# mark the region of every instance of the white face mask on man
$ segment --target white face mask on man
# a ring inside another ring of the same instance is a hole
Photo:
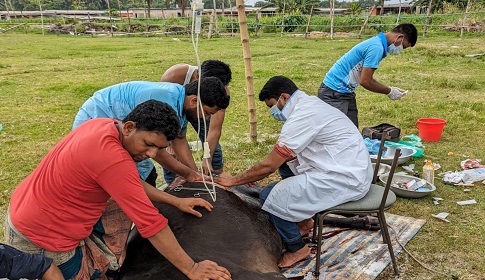
[[[275,119],[279,121],[286,121],[286,118],[281,111],[277,106],[278,103],[281,97],[282,96],[280,96],[277,101],[277,103],[270,108],[270,113],[273,117]]]
[[[388,53],[393,54],[399,54],[403,49],[403,37],[401,37],[401,44],[398,46],[395,45],[397,38],[396,39],[388,48]]]

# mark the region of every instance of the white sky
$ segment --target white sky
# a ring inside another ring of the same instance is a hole
[[[247,5],[251,5],[252,6],[259,0],[246,0],[243,2]]]
[[[385,0],[385,4],[383,5],[398,4],[399,4],[399,0]],[[244,1],[246,5],[250,5],[252,6],[258,1],[263,1],[261,0],[246,0]],[[412,1],[410,0],[401,0],[403,4],[404,3],[408,3]],[[352,2],[352,0],[343,0],[344,1]],[[338,0],[341,1],[343,1],[342,0]]]

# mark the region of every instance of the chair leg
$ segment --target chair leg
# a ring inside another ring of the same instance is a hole
[[[322,245],[323,223],[324,217],[327,215],[317,214],[316,217],[316,221],[318,221],[317,238],[318,239],[317,243],[316,256],[315,265],[315,269],[313,273],[314,275],[317,279],[319,278],[320,270],[321,249]],[[315,235],[315,230],[314,233]]]
[[[387,236],[388,236],[384,231],[383,225],[385,225],[387,226],[385,219],[382,214],[383,214],[382,212],[378,212],[377,215],[378,220],[381,232],[382,240],[383,238],[383,243],[388,244]]]
[[[311,239],[313,244],[315,244],[316,237],[317,233],[318,222],[318,218],[319,216],[317,212],[314,216],[314,224],[313,228],[312,239]]]
[[[386,243],[387,244],[391,259],[394,271],[396,275],[399,275],[399,272],[396,259],[392,245],[392,241],[390,237],[389,230],[386,219],[385,220],[385,215],[383,211],[379,211],[378,215],[379,217],[379,222],[381,226],[381,233],[383,237],[384,243]]]

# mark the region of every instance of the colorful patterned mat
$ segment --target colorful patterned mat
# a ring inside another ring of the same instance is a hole
[[[380,231],[356,230],[347,230],[339,232],[335,235],[323,240],[322,249],[322,255],[320,265],[320,275],[319,280],[326,279],[339,279],[370,280],[375,279],[391,261],[387,245],[383,243]],[[392,214],[386,214],[386,219],[390,227],[390,233],[393,244],[395,256],[403,250],[396,240],[396,233],[400,243],[404,246],[419,230],[424,225],[426,221]],[[315,250],[312,250],[312,254],[305,260],[281,272],[289,279],[297,279],[314,280],[312,273],[315,266]],[[338,231],[340,228],[328,227],[323,230],[326,232]]]

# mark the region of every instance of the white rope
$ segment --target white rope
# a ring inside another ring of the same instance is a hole
[[[206,182],[203,170],[203,162],[205,159],[207,167],[210,163],[208,161],[210,157],[206,157],[205,155],[210,154],[209,146],[207,143],[207,125],[204,112],[203,107],[200,96],[201,74],[200,76],[201,69],[200,56],[199,58],[198,46],[199,36],[201,28],[201,20],[200,18],[202,10],[198,10],[203,6],[198,5],[197,0],[192,3],[193,14],[192,27],[192,36],[191,36],[194,49],[196,57],[198,69],[197,73],[198,77],[197,104],[197,126],[198,124],[197,132],[196,151],[199,152],[199,145],[200,125],[199,112],[202,116],[205,130],[204,133],[204,155],[200,161],[200,169],[202,173],[202,180],[206,188],[214,203],[216,200],[216,191],[212,171],[208,169],[210,178],[212,185],[212,191],[209,187]]]
[[[419,260],[405,248],[405,246],[400,243],[399,238],[397,232],[394,228],[394,227],[388,224],[386,225],[393,231],[395,239],[399,246],[415,261],[424,268],[437,274],[439,274],[447,277],[453,279],[458,279],[456,276],[444,273],[433,269],[427,266],[422,262]]]

